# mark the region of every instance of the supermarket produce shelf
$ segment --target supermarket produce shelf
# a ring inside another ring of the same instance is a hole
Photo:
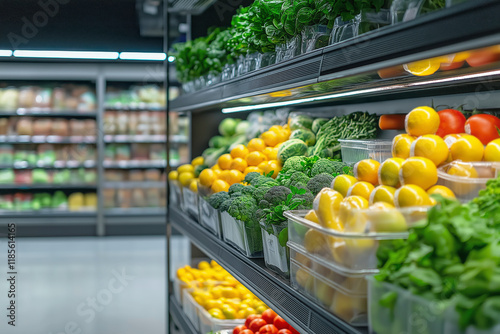
[[[0,210],[0,213],[3,219],[7,219],[20,224],[25,225],[96,225],[96,211],[78,211],[58,210],[40,209],[42,210],[22,211],[14,211]]]
[[[103,164],[104,168],[115,169],[125,169],[148,168],[164,168],[168,165],[165,160],[129,160],[125,161],[104,161]]]
[[[94,184],[0,184],[0,190],[39,190],[37,189],[44,190],[63,190],[67,189],[90,190],[95,190],[97,186]]]
[[[104,184],[104,188],[106,188],[111,189],[109,188],[118,189],[122,189],[145,188],[166,188],[166,186],[165,181],[118,181],[116,182],[105,182]]]
[[[30,164],[25,161],[15,162],[11,164],[4,164],[0,163],[0,169],[4,169],[8,168],[15,169],[63,169],[86,168],[96,168],[96,161],[87,161],[81,162],[77,161],[73,161],[67,160],[69,161],[56,161],[51,164],[47,164],[39,162],[35,164]]]
[[[25,116],[48,117],[64,117],[85,118],[95,118],[98,114],[94,111],[80,111],[70,110],[66,111],[44,110],[33,110],[20,109],[13,111],[0,111],[0,117],[5,116]]]
[[[107,110],[114,111],[164,111],[167,109],[163,106],[153,105],[149,105],[145,103],[141,103],[143,104],[125,106],[121,105],[109,105],[105,106],[106,111]]]
[[[182,310],[181,306],[179,304],[175,299],[173,295],[169,299],[169,308],[170,314],[175,324],[180,327],[181,331],[185,334],[200,334],[194,327],[190,321],[185,315]]]
[[[104,143],[166,143],[166,135],[104,135]]]
[[[329,88],[327,83],[349,77],[364,76],[369,89],[377,89],[376,94],[381,95],[390,94],[394,91],[381,89],[394,83],[396,80],[383,80],[365,75],[377,70],[418,60],[491,45],[500,43],[500,22],[497,18],[497,14],[500,10],[500,2],[495,0],[474,0],[457,5],[419,17],[411,21],[379,29],[339,43],[298,56],[284,62],[272,65],[225,82],[188,94],[183,95],[171,102],[170,111],[201,111],[212,108],[222,108],[317,97],[334,92],[343,92],[338,88],[347,84],[339,82]],[[403,92],[413,91],[430,78],[420,77],[414,79],[415,85],[405,85],[397,88]],[[436,84],[450,88],[449,83],[444,82]],[[270,97],[265,94],[281,92]]]
[[[105,220],[106,224],[124,225],[133,224],[131,225],[155,224],[164,225],[166,222],[166,208],[152,208],[111,208],[104,211]]]
[[[169,220],[174,228],[189,238],[197,247],[219,263],[268,305],[282,316],[302,333],[327,333],[331,334],[342,333],[363,334],[367,333],[367,329],[363,327],[359,328],[353,327],[328,312],[316,304],[302,296],[291,287],[290,283],[272,272],[266,268],[263,259],[248,259],[211,234],[200,225],[177,208],[169,206]]]
[[[57,144],[78,144],[82,143],[91,144],[96,144],[96,136],[55,136],[51,135],[47,136],[11,135],[0,135],[0,143],[19,144],[27,144],[31,143],[36,144],[48,143]]]

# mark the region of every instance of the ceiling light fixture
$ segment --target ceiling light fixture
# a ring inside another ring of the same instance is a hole
[[[14,50],[14,57],[25,58],[54,58],[77,59],[112,59],[110,60],[118,59],[120,53],[116,52],[110,52],[88,51],[54,51],[22,50]]]
[[[165,53],[156,53],[134,52],[121,52],[119,56],[120,59],[125,60],[144,60],[159,61],[163,61],[167,58]]]
[[[11,50],[0,50],[0,57],[11,57],[13,53]]]

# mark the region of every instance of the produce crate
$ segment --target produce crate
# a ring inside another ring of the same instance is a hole
[[[200,194],[198,197],[199,219],[200,224],[218,237],[222,239],[222,230],[220,212],[212,207]]]
[[[486,188],[486,184],[489,179],[496,178],[500,169],[500,163],[496,162],[467,162],[455,161],[439,168],[438,169],[438,184],[450,188],[461,202],[468,202],[478,196],[479,191]],[[477,175],[478,177],[475,178],[448,174],[452,170],[455,172],[467,174]]]
[[[176,277],[175,276],[172,280],[174,293],[174,296],[179,305],[183,306],[183,292],[185,289],[189,289],[189,285],[186,283],[180,280]]]
[[[191,216],[197,221],[198,221],[199,214],[198,209],[198,197],[197,193],[194,192],[187,188],[183,188],[182,192],[184,200],[184,211],[188,213]]]
[[[184,289],[183,292],[183,310],[187,317],[190,321],[195,329],[199,332],[200,328],[199,306],[196,302],[193,297],[190,293],[193,289]]]
[[[266,267],[275,272],[284,278],[289,278],[290,273],[289,266],[290,255],[289,250],[286,244],[286,240],[288,239],[288,235],[285,236],[285,244],[283,247],[280,243],[280,233],[287,233],[288,224],[285,222],[280,225],[271,225],[272,233],[269,233],[263,221],[260,223],[261,227],[263,243],[263,250]]]
[[[380,282],[372,277],[368,277],[369,299],[368,303],[369,319],[369,331],[373,334],[415,334],[422,333],[424,328],[426,334],[489,334],[500,333],[500,324],[489,330],[479,330],[473,327],[469,327],[464,331],[458,327],[459,320],[459,316],[456,312],[453,304],[448,302],[430,301],[414,294],[395,285],[385,282]],[[380,301],[392,294],[396,297],[393,307],[389,308],[381,305]]]
[[[339,232],[335,230],[325,228],[304,218],[308,210],[298,210],[288,211],[284,213],[288,220],[289,245],[296,246],[300,249],[304,249],[309,253],[329,264],[331,268],[352,274],[372,274],[378,272],[376,254],[380,245],[386,244],[398,239],[406,239],[408,235],[407,229],[426,217],[428,207],[413,207],[401,209],[381,210],[366,209],[362,210],[351,210],[344,220],[344,232]],[[396,227],[402,232],[377,232],[389,228],[394,228]]]
[[[221,213],[221,218],[223,237],[224,241],[239,250],[241,253],[250,258],[263,258],[263,247],[262,238],[259,225],[249,226],[242,221],[236,220],[226,212]]]
[[[322,306],[330,312],[353,326],[367,326],[368,322],[367,303],[367,296],[362,294],[358,295],[353,294],[347,291],[341,286],[330,279],[314,272],[310,269],[295,260],[291,257],[291,277],[292,287],[296,288],[300,292]]]
[[[372,159],[381,163],[387,159],[392,157],[392,140],[361,140],[339,139],[341,147],[342,158],[343,162],[349,165],[353,165],[359,161],[366,159]]]
[[[182,210],[184,206],[183,201],[183,195],[182,188],[179,183],[178,181],[169,181],[169,186],[170,192],[169,201],[170,201],[169,205],[177,207],[180,207]]]
[[[205,334],[218,331],[225,330],[232,330],[234,327],[245,324],[245,319],[220,320],[212,317],[204,308],[197,304],[198,309],[199,321],[200,328],[199,331],[201,334]]]
[[[329,44],[329,40],[332,29],[329,28],[325,25],[321,25],[317,24],[319,25],[307,26],[302,30],[302,44],[301,48],[303,53],[309,52],[319,48],[327,46]]]

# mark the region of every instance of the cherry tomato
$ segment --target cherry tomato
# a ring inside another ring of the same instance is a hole
[[[244,325],[240,325],[236,327],[233,330],[233,334],[241,334],[242,331],[248,328]]]
[[[466,122],[466,118],[460,111],[453,109],[446,109],[438,112],[440,120],[440,124],[438,129],[436,135],[443,137],[449,134],[456,134],[464,132],[464,127]]]
[[[273,324],[273,322],[275,318],[277,315],[272,309],[268,309],[261,314],[262,318],[263,319],[265,320],[267,324]]]
[[[500,119],[492,115],[486,114],[478,114],[472,116],[466,121],[465,125],[465,129],[466,133],[477,137],[485,146],[491,141],[495,139],[500,138],[498,131],[500,127]]]
[[[283,318],[278,315],[274,318],[274,319],[273,323],[275,327],[276,327],[279,329],[289,329],[290,326],[289,325]]]
[[[462,67],[464,65],[465,61],[460,61],[462,62],[443,63],[442,64],[441,62],[440,69],[444,71],[457,69]]]
[[[282,329],[278,331],[278,334],[292,334],[292,332],[288,329]]]
[[[245,329],[243,330],[238,334],[255,334],[252,330],[248,329]]]
[[[278,330],[275,326],[271,324],[268,324],[259,329],[259,334],[278,334]]]
[[[472,53],[466,60],[469,65],[473,67],[481,66],[495,62],[500,60],[500,53],[496,47],[489,47],[475,51],[472,52]]]
[[[267,324],[263,319],[259,318],[255,319],[250,323],[249,329],[253,331],[253,332],[257,332],[263,327],[267,325]]]
[[[244,325],[248,328],[250,328],[250,324],[253,320],[257,319],[261,319],[261,316],[256,314],[251,314],[253,315],[249,315],[246,320]]]

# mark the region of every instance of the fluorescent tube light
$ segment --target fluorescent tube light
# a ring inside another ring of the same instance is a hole
[[[55,58],[78,59],[109,59],[113,60],[119,58],[119,52],[110,52],[88,51],[54,51],[22,50],[15,50],[13,56],[23,58]]]
[[[123,60],[144,60],[159,61],[163,61],[167,58],[165,53],[154,53],[134,52],[121,52],[119,58]]]
[[[13,53],[11,50],[0,50],[0,57],[11,57]]]
[[[168,58],[168,62],[174,62],[176,58],[175,56],[169,56]]]

